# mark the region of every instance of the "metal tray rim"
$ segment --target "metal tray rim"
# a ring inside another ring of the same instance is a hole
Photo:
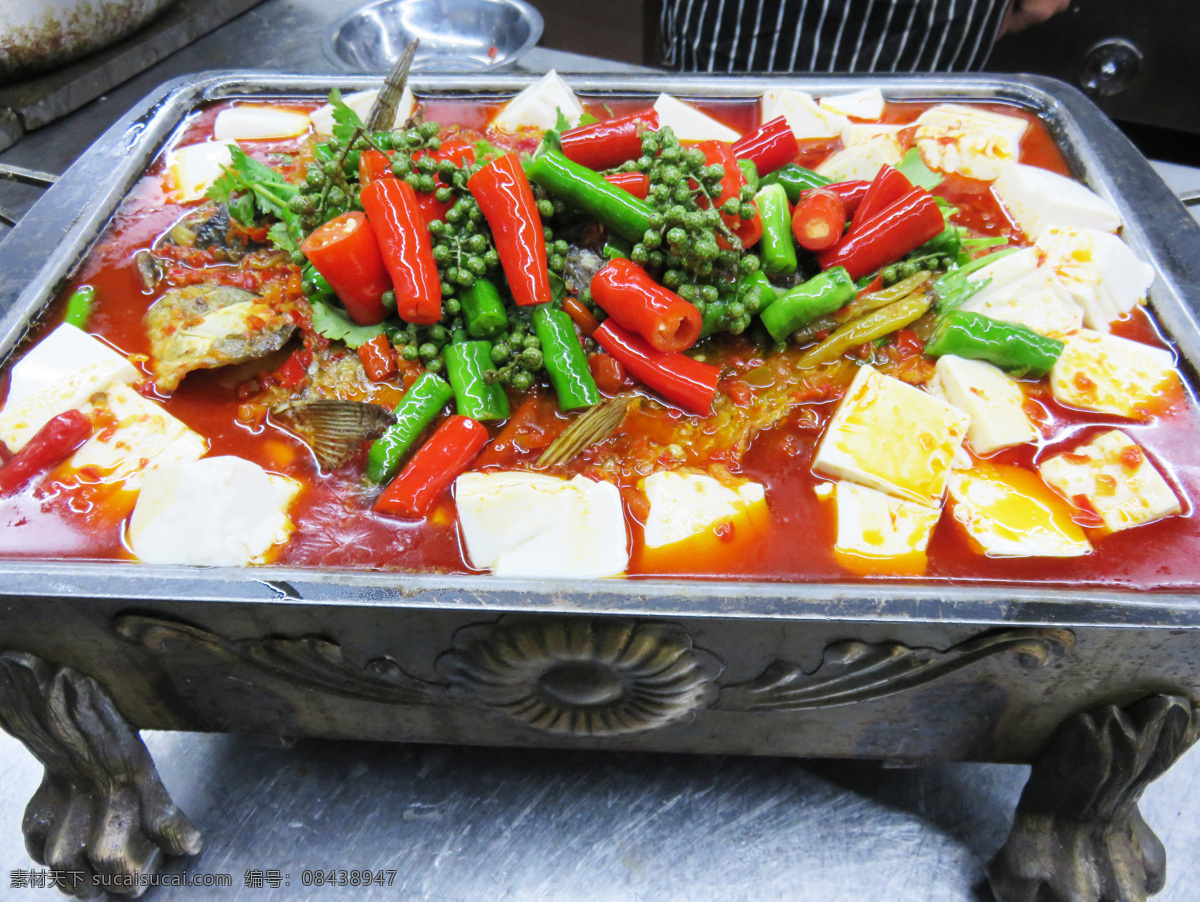
[[[513,580],[484,575],[451,576],[378,571],[306,570],[272,567],[203,570],[118,563],[13,561],[0,561],[0,598],[63,594],[151,601],[156,598],[257,602],[273,599],[329,604],[495,608],[587,614],[618,611],[690,616],[887,619],[981,622],[1200,626],[1200,604],[1191,592],[1047,587],[1016,583],[887,580],[845,583],[643,579],[629,580]],[[876,85],[897,99],[963,98],[1015,102],[1042,115],[1080,177],[1118,206],[1127,221],[1126,237],[1155,267],[1159,276],[1153,291],[1156,313],[1193,372],[1200,357],[1200,331],[1194,311],[1200,307],[1200,274],[1190,271],[1188,260],[1200,268],[1200,229],[1136,150],[1084,95],[1063,83],[1037,76],[692,76],[639,74],[566,76],[577,90],[608,93],[669,91],[692,96],[750,96],[770,86],[796,87],[817,93]],[[198,104],[233,95],[322,94],[334,86],[345,90],[372,87],[378,80],[355,75],[294,75],[246,70],[206,72],[165,83],[111,127],[68,171],[0,245],[0,360],[8,357],[27,328],[88,251],[135,180],[178,125]],[[486,74],[413,77],[416,90],[501,92],[526,86],[538,77]],[[47,245],[46,231],[57,235],[49,257],[34,252]]]

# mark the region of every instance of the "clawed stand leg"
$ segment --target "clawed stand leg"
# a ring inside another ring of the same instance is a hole
[[[1146,698],[1123,708],[1111,705],[1071,717],[1056,730],[1043,753],[1034,763],[1007,842],[989,866],[990,883],[999,902],[1142,902],[1165,883],[1165,849],[1141,816],[1137,804],[1145,788],[1168,769],[1200,737],[1200,710],[1184,697],[1158,695]]]
[[[23,743],[45,767],[44,779],[26,809],[22,827],[31,858],[52,870],[57,886],[69,895],[91,899],[105,892],[138,896],[146,889],[139,878],[156,871],[164,855],[195,855],[201,848],[200,834],[170,798],[138,733],[127,723],[98,682],[69,668],[54,668],[33,655],[0,652],[0,726]]]

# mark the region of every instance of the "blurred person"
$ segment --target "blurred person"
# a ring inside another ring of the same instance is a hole
[[[1069,7],[1070,0],[661,0],[660,27],[663,66],[686,71],[730,72],[745,71],[806,72],[960,72],[983,69],[996,38],[1046,20]]]

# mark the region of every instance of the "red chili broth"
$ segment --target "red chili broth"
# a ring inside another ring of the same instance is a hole
[[[1029,466],[1109,428],[1121,428],[1146,449],[1155,464],[1185,501],[1185,514],[1094,540],[1095,553],[1079,558],[990,558],[975,552],[952,516],[942,515],[930,544],[924,577],[863,577],[847,570],[834,556],[834,505],[817,499],[810,467],[820,437],[801,408],[780,425],[757,436],[735,474],[764,483],[772,521],[765,534],[739,551],[736,571],[706,568],[701,561],[674,561],[668,570],[701,577],[801,581],[901,580],[1128,587],[1145,590],[1200,587],[1200,522],[1189,499],[1200,496],[1200,417],[1190,389],[1168,411],[1144,424],[1062,408],[1044,391],[1034,393],[1053,431],[1053,441],[1002,451],[991,461]],[[92,285],[100,299],[87,330],[133,358],[146,377],[139,390],[162,401],[169,412],[209,439],[212,455],[235,454],[299,480],[305,486],[291,513],[297,529],[273,563],[298,566],[471,573],[458,537],[452,498],[446,497],[427,522],[404,522],[372,513],[361,457],[334,474],[321,475],[303,442],[270,422],[253,428],[237,421],[238,385],[266,363],[190,374],[169,398],[156,395],[145,360],[149,349],[142,318],[155,297],[145,294],[132,259],[192,207],[170,203],[164,192],[162,154],[128,195],[99,241],[32,337],[36,340],[61,320],[65,300],[78,285]],[[14,497],[0,500],[0,557],[51,559],[128,559],[119,518],[58,472]],[[934,192],[967,209],[958,221],[985,234],[1019,235],[984,184],[952,176]],[[1048,132],[1033,114],[1002,104],[976,104],[1031,121],[1022,146],[1022,160],[1069,175],[1068,167]],[[440,98],[425,101],[426,119],[481,132],[499,102]],[[757,100],[705,102],[705,110],[741,132],[758,122]],[[500,469],[537,458],[538,447],[522,447],[520,439],[485,450],[475,468]],[[178,146],[209,139],[216,114],[234,101],[223,101],[197,112],[180,131]],[[1149,316],[1140,310],[1113,330],[1124,337],[1165,346]],[[646,108],[647,99],[585,99],[585,107],[600,119]],[[296,151],[297,140],[242,142],[258,160]],[[881,121],[908,124],[932,103],[890,103]],[[641,570],[641,525],[625,484],[634,542],[630,576],[654,576]],[[566,424],[550,404],[541,404],[542,445]],[[287,107],[308,111],[320,103],[288,101]],[[532,150],[537,136],[528,136],[516,146]],[[826,416],[837,406],[837,398],[823,402]],[[490,425],[494,437],[508,424]],[[825,143],[822,156],[840,143]]]

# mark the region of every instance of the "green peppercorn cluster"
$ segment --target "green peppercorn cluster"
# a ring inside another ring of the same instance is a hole
[[[952,258],[946,255],[936,254],[921,256],[913,256],[897,263],[886,266],[880,272],[882,283],[886,287],[915,275],[923,270],[939,270],[943,271],[949,269],[953,262]]]
[[[753,190],[744,185],[740,194],[717,206],[726,172],[724,166],[706,164],[704,153],[696,148],[683,148],[669,126],[642,136],[642,156],[622,166],[625,171],[641,171],[650,178],[648,201],[654,210],[643,238],[632,246],[629,257],[633,262],[662,271],[660,281],[699,308],[706,321],[706,332],[727,331],[736,334],[744,330],[757,310],[757,298],[738,298],[738,276],[753,273],[761,265],[756,255],[744,253],[739,238],[727,225],[721,214],[747,220],[754,217]],[[727,248],[718,243],[717,235],[722,235]]]
[[[528,310],[521,310],[514,308],[509,310],[508,330],[504,334],[493,339],[492,361],[499,369],[484,376],[489,383],[497,382],[508,385],[519,391],[526,391],[532,387],[539,373],[544,370],[544,360],[540,342],[535,333]]]
[[[358,173],[359,160],[363,151],[369,148],[385,151],[405,143],[410,132],[417,134],[418,140],[423,140],[419,128],[406,132],[370,132],[358,131],[345,143],[334,138],[316,145],[314,149],[314,160],[308,167],[298,194],[289,202],[290,212],[297,214],[302,231],[306,236],[324,223],[346,212],[363,210],[359,196]],[[303,254],[297,250],[292,253],[293,263],[304,264]],[[432,140],[437,141],[435,125]]]

